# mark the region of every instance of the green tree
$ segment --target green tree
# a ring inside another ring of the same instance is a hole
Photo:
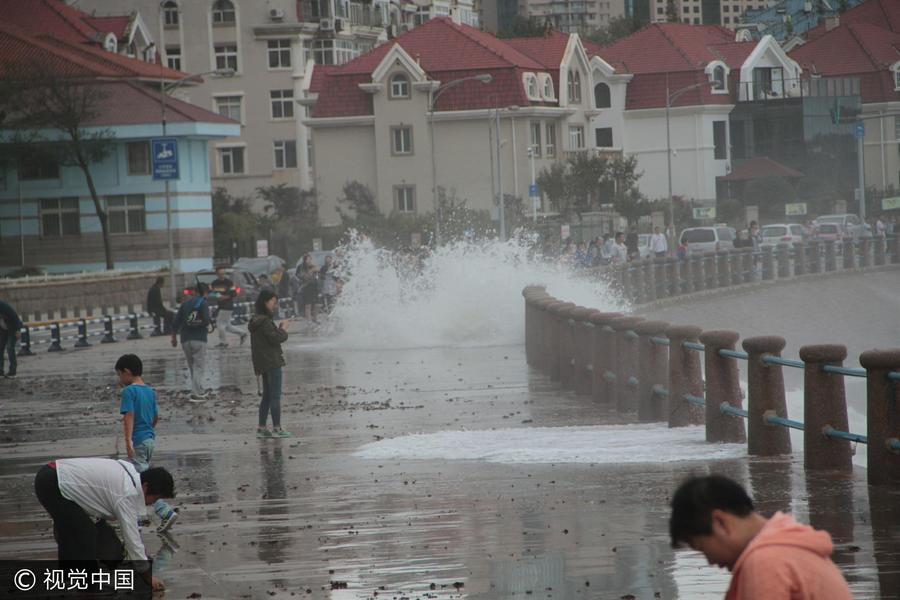
[[[596,29],[588,34],[586,37],[590,41],[603,46],[609,45],[636,32],[647,24],[641,21],[638,17],[624,15],[611,19],[607,25]]]
[[[566,164],[561,162],[554,162],[550,166],[542,169],[536,178],[536,182],[542,194],[545,194],[551,206],[558,212],[562,214],[567,214],[570,212],[568,202],[566,180]]]
[[[256,187],[257,196],[265,203],[263,208],[278,220],[299,218],[304,220],[317,219],[317,212],[318,208],[314,191],[301,190],[296,187],[289,187],[285,184]]]
[[[534,17],[528,17],[516,16],[509,27],[503,29],[498,32],[498,38],[540,37],[545,36],[552,29],[548,22],[542,22],[538,19]]]
[[[214,253],[217,258],[227,258],[232,261],[236,260],[241,254],[250,254],[261,224],[260,217],[251,212],[249,199],[232,197],[225,188],[217,188],[214,192],[212,197]]]
[[[346,182],[342,189],[342,195],[338,200],[338,212],[341,216],[342,220],[346,218],[371,217],[375,217],[382,214],[378,207],[375,195],[367,185],[354,180]]]

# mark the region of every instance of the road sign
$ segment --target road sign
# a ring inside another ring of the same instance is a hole
[[[268,257],[269,253],[268,246],[268,240],[257,240],[256,243],[257,257]]]
[[[802,216],[807,214],[807,203],[787,203],[785,206],[785,216]]]
[[[151,140],[151,161],[153,180],[175,180],[179,179],[179,173],[177,143],[176,138],[159,138]]]
[[[693,210],[693,218],[698,220],[709,219],[716,219],[716,207],[694,207]]]
[[[865,136],[865,126],[864,122],[859,122],[855,124],[854,131],[854,135],[855,139],[863,139]]]
[[[529,196],[532,198],[540,197],[539,189],[538,188],[537,184],[531,184],[529,187]]]
[[[900,197],[892,197],[890,198],[884,198],[882,201],[882,210],[889,210],[900,209]]]

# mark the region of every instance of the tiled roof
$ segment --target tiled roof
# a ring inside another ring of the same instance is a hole
[[[867,23],[900,33],[900,3],[896,0],[866,0],[857,6],[840,14],[840,24]],[[807,39],[813,40],[828,33],[824,22],[807,31]]]
[[[118,81],[107,81],[96,84],[97,89],[102,90],[104,98],[101,103],[97,118],[84,124],[95,126],[132,125],[161,122],[161,97],[158,91],[137,83]],[[236,122],[219,114],[169,96],[166,100],[166,119],[168,124],[196,122],[224,124],[235,124]]]
[[[73,7],[67,6],[63,0],[0,0],[0,13],[4,24],[16,26],[32,34],[41,34],[74,43],[97,43],[102,42],[100,30],[90,24],[86,19],[89,15]]]
[[[502,41],[541,64],[546,70],[558,70],[561,63],[569,41],[569,34],[553,30],[544,36],[528,38],[511,38]]]
[[[108,16],[100,17],[86,16],[84,21],[99,31],[113,33],[119,39],[123,39],[127,37],[128,32],[128,28],[132,20],[130,16]]]
[[[752,158],[738,163],[728,175],[717,178],[721,181],[745,181],[770,177],[799,178],[804,177],[803,173],[790,168],[765,156]]]

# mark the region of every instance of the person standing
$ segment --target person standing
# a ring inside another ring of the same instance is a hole
[[[146,303],[148,313],[152,316],[159,318],[163,324],[163,334],[167,335],[171,333],[172,320],[174,315],[173,311],[167,309],[164,304],[161,291],[164,284],[164,278],[160,275],[155,281],[148,291]]]
[[[676,548],[684,544],[705,555],[710,564],[728,569],[733,574],[725,600],[787,599],[798,600],[850,600],[852,596],[846,581],[830,557],[834,547],[829,534],[797,522],[791,515],[777,512],[769,519],[754,511],[753,502],[741,485],[721,475],[691,477],[679,487],[671,501],[670,531],[672,546]]]
[[[658,226],[654,228],[654,233],[650,236],[649,243],[649,249],[656,257],[666,257],[668,247],[666,237],[661,232],[660,228]]]
[[[226,275],[224,268],[220,267],[215,270],[217,278],[210,283],[210,288],[218,294],[217,302],[218,310],[216,318],[219,340],[218,347],[228,347],[226,333],[231,333],[239,336],[241,345],[246,341],[247,333],[241,329],[236,327],[231,323],[234,309],[234,299],[235,295],[234,284]]]
[[[311,255],[308,253],[303,256],[303,260],[299,270],[299,288],[304,316],[308,322],[317,323],[318,303],[318,296],[319,292],[318,285],[318,269]]]
[[[262,290],[255,304],[255,315],[247,326],[251,336],[251,354],[254,371],[257,377],[262,379],[262,394],[258,414],[257,437],[289,437],[290,433],[283,430],[281,426],[281,397],[283,373],[282,368],[285,364],[281,344],[288,339],[287,328],[290,321],[282,321],[276,326],[274,322],[274,313],[278,304],[278,297],[269,290]],[[267,428],[268,415],[271,413],[273,427],[271,431]]]
[[[20,331],[23,326],[21,319],[13,307],[7,302],[0,300],[0,377],[5,377],[7,379],[15,379],[17,376],[17,343],[21,335]],[[8,355],[9,367],[4,376],[4,354]]]
[[[627,252],[627,260],[633,260],[640,257],[639,246],[639,236],[636,228],[632,227],[629,231],[628,235],[625,238],[624,242]]]
[[[190,371],[192,391],[189,399],[194,402],[202,402],[208,397],[203,385],[205,377],[206,353],[208,338],[208,329],[211,322],[207,299],[209,287],[202,282],[197,284],[197,296],[185,300],[180,307],[173,322],[171,342],[173,347],[177,347],[177,335],[180,334],[182,348]]]
[[[628,251],[625,242],[625,234],[621,232],[617,232],[615,235],[615,241],[612,246],[610,252],[610,264],[616,264],[625,263],[628,259]]]

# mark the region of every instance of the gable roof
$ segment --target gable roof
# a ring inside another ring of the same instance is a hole
[[[87,16],[83,21],[98,31],[112,33],[120,40],[127,39],[132,18],[131,16],[105,16],[101,17]]]
[[[143,85],[129,81],[105,81],[92,84],[98,89],[102,90],[105,99],[101,99],[97,117],[91,121],[84,123],[87,126],[138,125],[150,123],[159,123],[161,118],[161,105],[159,92]],[[166,120],[168,124],[197,122],[221,124],[239,124],[219,114],[169,96],[166,101]]]
[[[100,28],[91,22],[88,14],[68,5],[62,0],[0,0],[0,13],[5,24],[15,26],[34,35],[44,35],[74,43],[102,43],[103,34],[109,32],[117,32]]]
[[[569,34],[553,30],[544,36],[525,38],[510,38],[503,41],[523,54],[535,60],[548,70],[558,70],[564,56],[569,40]]]
[[[900,3],[895,0],[866,0],[857,6],[839,14],[840,25],[859,23],[868,23],[891,31],[900,33]],[[810,29],[807,33],[807,39],[814,40],[828,33],[825,23],[821,23],[815,27]]]

